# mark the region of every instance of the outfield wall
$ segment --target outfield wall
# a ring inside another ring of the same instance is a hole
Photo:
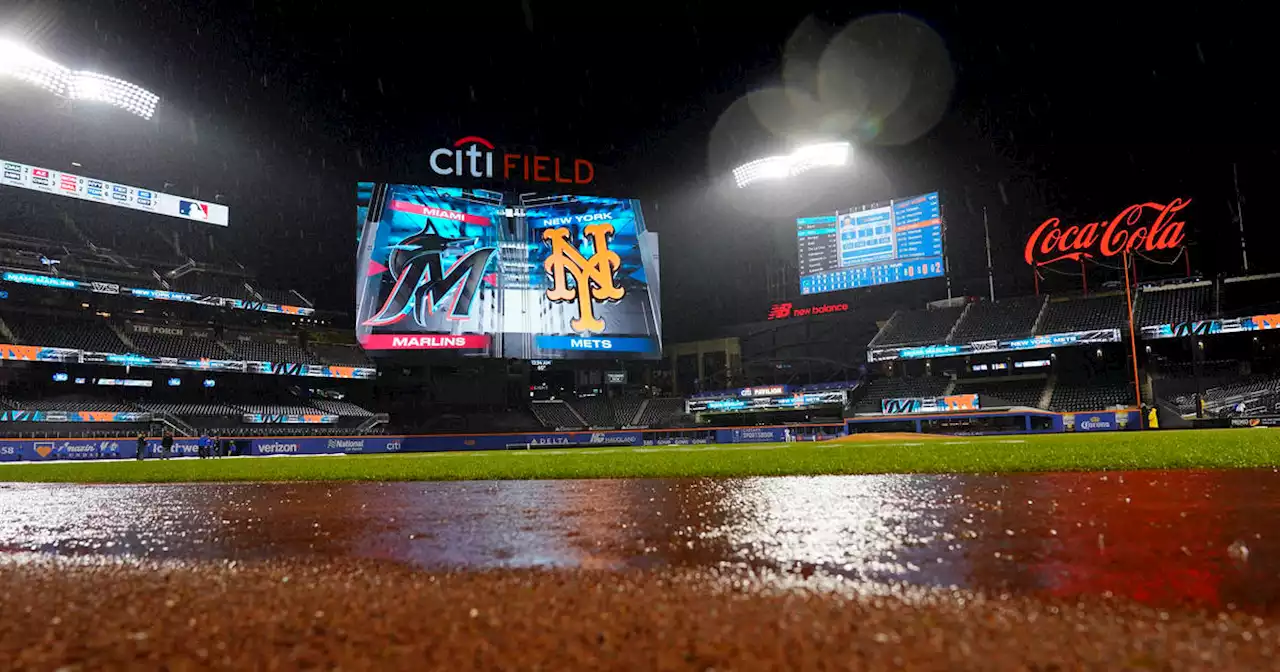
[[[634,430],[489,434],[319,437],[248,437],[235,439],[240,448],[255,456],[282,455],[363,454],[497,450],[528,446],[580,445],[585,444],[628,446],[684,445],[781,442],[786,440],[786,432],[789,428],[795,438],[805,439],[821,433],[827,436],[844,435],[845,424],[796,427],[750,427],[662,430]],[[136,457],[136,440],[124,439],[50,439],[0,440],[0,462],[100,459],[132,459]],[[198,439],[190,437],[175,438],[173,456],[198,456]],[[148,438],[147,445],[151,456],[159,455],[160,445],[159,438]]]
[[[898,431],[962,435],[1034,434],[1135,430],[1143,427],[1140,409],[1132,409],[1063,413],[1029,409],[1002,411],[978,411],[947,413],[872,415],[847,419],[847,427],[850,434],[867,432]]]
[[[1142,428],[1139,410],[1134,409],[1067,414],[1038,411],[984,412],[858,417],[841,424],[819,425],[683,429],[667,430],[634,430],[485,434],[419,435],[327,437],[247,437],[235,439],[241,450],[256,456],[283,455],[360,454],[503,450],[515,447],[595,444],[637,447],[646,446],[785,442],[787,429],[799,440],[872,431],[898,431],[979,435],[1107,431]],[[136,441],[128,439],[83,439],[0,439],[0,462],[100,459],[133,459],[136,455]],[[174,438],[174,456],[197,456],[198,438],[189,437]],[[159,454],[160,439],[150,437],[147,442],[151,457]],[[999,419],[1004,428],[991,429],[992,419]]]

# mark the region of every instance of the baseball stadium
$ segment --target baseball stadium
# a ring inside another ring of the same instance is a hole
[[[1201,69],[1169,64],[1150,85],[1121,74],[1150,50],[1084,57],[1098,79],[1076,80],[1077,65],[1020,42],[991,52],[987,32],[1013,19],[926,7],[896,13],[774,6],[735,33],[706,9],[627,9],[634,22],[599,36],[600,11],[494,4],[491,55],[431,66],[395,27],[428,18],[405,8],[353,29],[345,8],[318,3],[311,19],[332,25],[303,36],[294,9],[239,11],[222,2],[107,8],[37,0],[0,11],[0,505],[1,608],[0,655],[7,669],[1276,669],[1280,634],[1280,280],[1261,206],[1246,224],[1246,194],[1264,194],[1274,163],[1247,116],[1220,142],[1165,148],[1185,117],[1154,120],[1125,110],[1102,122],[1071,106],[1076,88],[1197,91],[1207,98],[1247,57],[1196,40]],[[619,54],[579,63],[572,55],[649,35],[671,45],[641,68]],[[1045,34],[1051,52],[1074,38],[1064,24]],[[436,45],[462,54],[472,42],[460,34]]]

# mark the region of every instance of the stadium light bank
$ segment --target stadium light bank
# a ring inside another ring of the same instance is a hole
[[[830,142],[803,146],[786,155],[772,156],[751,161],[734,169],[733,175],[739,189],[761,181],[783,179],[798,175],[816,168],[848,165],[852,147],[849,142]]]
[[[44,89],[58,96],[72,100],[98,102],[117,107],[148,120],[152,118],[159,100],[158,96],[130,82],[94,72],[72,70],[40,55],[19,44],[0,40],[0,78],[10,77]]]

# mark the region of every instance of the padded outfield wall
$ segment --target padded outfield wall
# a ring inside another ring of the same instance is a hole
[[[641,446],[720,444],[781,442],[786,440],[786,426],[667,430],[638,430],[487,434],[315,437],[249,437],[236,439],[237,444],[254,456],[287,455],[370,454],[491,450],[562,445]],[[0,440],[0,462],[102,459],[132,459],[136,457],[136,439],[87,439],[46,439]],[[831,437],[845,434],[844,424],[789,427],[794,438],[809,439],[819,434]],[[173,456],[198,456],[198,439],[189,437],[175,438]],[[159,438],[148,438],[149,455],[156,456],[160,449]]]
[[[788,429],[795,440],[830,438],[851,433],[883,430],[929,432],[929,422],[956,422],[999,415],[1014,418],[1022,426],[1010,431],[965,431],[957,425],[956,434],[1087,432],[1141,429],[1142,425],[1138,410],[1062,414],[1047,412],[982,413],[908,416],[874,416],[849,419],[846,423],[822,425],[714,428],[663,430],[634,430],[485,434],[318,437],[248,437],[235,439],[241,450],[255,456],[347,454],[373,454],[495,450],[531,447],[578,446],[644,446],[786,442]],[[133,459],[136,455],[136,439],[4,439],[0,441],[0,462],[102,459]],[[175,439],[173,455],[191,457],[198,455],[198,438],[184,437]],[[159,455],[159,438],[148,438],[149,455]],[[902,427],[882,427],[886,423],[908,423]],[[1040,429],[1033,427],[1033,416],[1041,418]]]

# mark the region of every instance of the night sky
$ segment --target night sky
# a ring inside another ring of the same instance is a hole
[[[87,174],[143,184],[174,183],[174,190],[208,199],[220,193],[232,210],[232,227],[218,243],[269,282],[298,288],[325,308],[350,309],[354,242],[354,182],[363,179],[440,183],[425,164],[430,151],[465,135],[481,135],[507,146],[587,158],[597,165],[597,193],[642,198],[649,227],[661,233],[665,324],[672,339],[703,336],[718,323],[759,319],[767,306],[769,269],[794,280],[794,217],[935,190],[943,193],[954,294],[986,293],[981,209],[989,216],[998,296],[1031,292],[1033,275],[1020,258],[1026,235],[1049,215],[1077,224],[1112,217],[1130,203],[1185,198],[1192,268],[1205,276],[1241,271],[1231,167],[1238,167],[1252,272],[1274,271],[1268,194],[1276,177],[1277,128],[1268,81],[1276,62],[1267,17],[1251,17],[1242,5],[1215,3],[1182,13],[1124,14],[1112,4],[1073,4],[1061,14],[1038,7],[1012,12],[984,8],[987,3],[885,6],[709,3],[583,3],[505,2],[421,3],[239,2],[11,1],[0,7],[0,35],[16,38],[65,63],[119,75],[157,92],[164,102],[154,124],[127,128],[129,118],[30,117],[33,99],[1,103],[0,156],[53,167],[81,161]],[[746,193],[724,183],[732,166],[800,139],[835,136],[855,141],[857,156],[847,171]],[[943,280],[831,294],[872,315],[946,296]],[[1080,286],[1076,277],[1047,272],[1044,287],[1066,291]],[[1185,266],[1145,263],[1144,278],[1184,274]],[[1093,282],[1115,276],[1095,267]]]

